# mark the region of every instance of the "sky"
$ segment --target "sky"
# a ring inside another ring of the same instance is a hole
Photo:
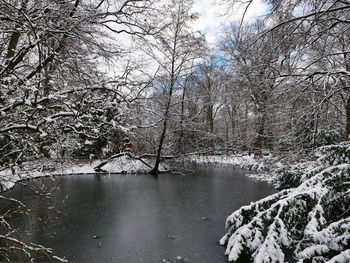
[[[199,30],[205,33],[208,42],[210,46],[213,46],[216,40],[220,35],[220,25],[224,24],[228,24],[235,21],[240,22],[243,15],[246,6],[238,3],[231,8],[229,13],[227,13],[227,5],[219,4],[217,0],[195,0],[193,11],[199,13],[199,19],[194,24],[194,29]],[[262,0],[254,0],[250,6],[245,16],[245,21],[247,22],[255,20],[258,17],[263,15],[267,13],[268,7]]]

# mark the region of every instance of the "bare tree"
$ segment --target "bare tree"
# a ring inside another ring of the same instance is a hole
[[[263,21],[269,26],[258,32],[247,49],[251,48],[257,43],[268,36],[280,34],[280,41],[272,45],[277,49],[287,43],[295,50],[286,59],[295,59],[289,71],[282,71],[281,77],[286,85],[286,92],[292,95],[294,103],[292,106],[295,113],[300,112],[294,117],[295,122],[294,126],[306,127],[310,132],[310,140],[314,145],[323,140],[316,137],[327,127],[337,125],[337,122],[343,122],[344,132],[348,138],[350,130],[348,110],[348,82],[349,74],[348,59],[349,46],[343,39],[347,34],[349,27],[349,13],[350,3],[346,1],[314,0],[310,1],[265,1],[271,5],[271,11]],[[336,121],[330,124],[329,112],[337,116]],[[244,2],[248,9],[253,1],[234,1],[237,2]],[[338,135],[333,135],[340,137],[342,132],[338,131]],[[301,107],[302,102],[308,104]],[[280,32],[284,32],[281,36]]]
[[[284,62],[283,58],[288,55],[290,51],[281,45],[278,49],[273,47],[280,39],[280,35],[274,36],[268,36],[255,40],[256,33],[260,29],[244,26],[233,26],[226,31],[226,36],[221,43],[222,50],[231,59],[228,63],[232,69],[231,71],[237,71],[235,83],[241,87],[248,90],[250,99],[254,106],[253,111],[255,119],[255,129],[256,135],[252,147],[258,154],[263,147],[270,149],[273,148],[270,124],[274,122],[273,117],[277,87],[279,83],[278,79],[283,69],[282,64]]]
[[[191,31],[190,22],[195,19],[195,15],[190,13],[192,2],[185,0],[178,0],[165,7],[164,12],[164,17],[165,29],[155,36],[155,41],[149,43],[145,47],[146,53],[154,59],[159,68],[159,77],[158,81],[155,85],[155,89],[161,89],[165,99],[163,107],[161,109],[162,123],[157,150],[155,165],[151,173],[157,175],[161,158],[161,154],[166,136],[169,123],[172,104],[173,95],[176,89],[182,86],[180,84],[184,75],[191,71],[192,63],[198,56],[198,52],[203,40],[200,34]]]

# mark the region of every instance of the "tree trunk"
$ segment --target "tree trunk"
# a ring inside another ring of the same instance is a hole
[[[350,140],[350,96],[349,94],[346,102],[346,134],[347,140]]]
[[[346,109],[346,139],[349,140],[350,140],[350,95],[348,91],[346,105],[345,104]],[[350,71],[350,63],[347,56],[347,53],[344,53],[344,55],[345,67],[347,71]],[[345,86],[347,87],[349,84],[349,78],[346,78],[347,82]]]
[[[255,140],[253,146],[253,152],[259,155],[263,154],[262,153],[261,151],[263,146],[265,142],[265,138],[267,138],[264,136],[265,132],[265,129],[266,113],[264,109],[263,111],[258,113],[257,124],[257,132]]]
[[[8,65],[10,61],[10,60],[15,54],[16,49],[19,41],[20,35],[21,34],[17,31],[16,31],[12,33],[9,43],[6,55],[5,61],[5,65]],[[21,15],[21,11],[22,12],[25,10],[28,3],[28,1],[23,1],[22,4],[20,11],[18,13],[19,17]]]
[[[248,133],[247,135],[248,127],[248,106],[249,105],[245,104],[245,110],[244,108],[243,118],[241,118],[241,123],[240,121],[241,129],[240,138],[239,138],[241,142],[242,146],[242,150],[247,150],[248,148]]]
[[[210,148],[214,148],[214,141],[213,137],[214,125],[213,108],[213,104],[212,106],[211,104],[207,106],[207,130],[209,134],[210,138],[209,139],[209,146]]]
[[[159,146],[158,146],[156,159],[154,168],[149,172],[157,177],[159,170],[159,166],[161,157],[161,153],[165,139],[167,129],[167,125],[169,117],[169,114],[172,98],[173,89],[175,84],[175,57],[176,59],[175,53],[177,42],[176,36],[175,38],[173,48],[172,60],[171,67],[171,75],[169,93],[164,115],[164,118],[162,131],[159,142]]]
[[[209,133],[213,133],[214,129],[213,111],[213,105],[209,105],[208,108],[207,115],[208,131]]]
[[[183,89],[183,91],[181,103],[181,108],[180,125],[180,131],[178,145],[178,152],[179,154],[182,150],[182,144],[184,133],[184,118],[185,102],[185,98],[186,90],[187,78],[184,86]]]
[[[170,104],[169,102],[166,109],[165,118],[166,119],[164,119],[162,132],[160,138],[159,145],[157,150],[157,154],[154,168],[153,169],[150,173],[156,176],[158,174],[159,170],[160,161],[161,157],[161,152],[165,138],[166,134],[168,118],[168,115]],[[168,102],[171,100],[169,98],[169,100]]]
[[[6,56],[5,65],[7,65],[9,64],[9,60],[14,56],[20,36],[20,34],[19,32],[15,32],[13,33],[12,33],[8,47],[7,53]]]

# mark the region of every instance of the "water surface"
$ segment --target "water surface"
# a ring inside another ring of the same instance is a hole
[[[111,262],[129,263],[144,262],[148,263],[159,262],[174,262],[177,257],[185,258],[185,262],[200,263],[222,263],[227,262],[224,252],[224,248],[218,245],[218,241],[225,233],[224,227],[227,216],[240,207],[275,192],[272,186],[262,182],[256,182],[244,176],[244,171],[228,167],[198,166],[194,174],[186,175],[161,174],[157,178],[147,175],[81,175],[61,177],[40,179],[32,183],[38,185],[53,185],[59,190],[54,193],[53,199],[57,200],[57,207],[66,215],[58,220],[47,225],[43,226],[37,222],[21,222],[27,227],[34,226],[34,234],[31,241],[53,248],[60,255],[64,255],[71,261],[92,263]],[[34,199],[33,192],[22,186],[18,186],[9,194],[34,205],[38,205],[38,200]],[[47,213],[43,210],[43,218]]]

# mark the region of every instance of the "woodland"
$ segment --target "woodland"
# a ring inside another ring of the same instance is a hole
[[[39,160],[58,159],[62,161],[105,159],[128,149],[138,156],[155,160],[150,173],[157,176],[162,159],[198,154],[246,153],[258,158],[268,154],[289,161],[288,166],[273,172],[281,192],[240,209],[229,216],[226,225],[228,233],[221,240],[230,261],[235,261],[243,254],[253,255],[254,263],[283,262],[290,250],[297,262],[350,262],[349,170],[350,144],[350,0],[266,0],[268,13],[252,22],[240,21],[224,25],[213,46],[208,44],[204,33],[191,29],[199,15],[192,11],[193,2],[189,0],[155,1],[149,0],[0,0],[0,171],[29,162]],[[0,216],[0,257],[11,261],[11,255],[20,251],[30,259],[38,253],[52,254],[50,250],[28,244],[14,236],[15,230],[7,223],[9,212]],[[248,11],[254,0],[225,0],[220,2],[226,9],[226,16],[233,16],[238,5]],[[19,200],[6,200],[16,203],[16,212],[24,213],[28,212]]]

